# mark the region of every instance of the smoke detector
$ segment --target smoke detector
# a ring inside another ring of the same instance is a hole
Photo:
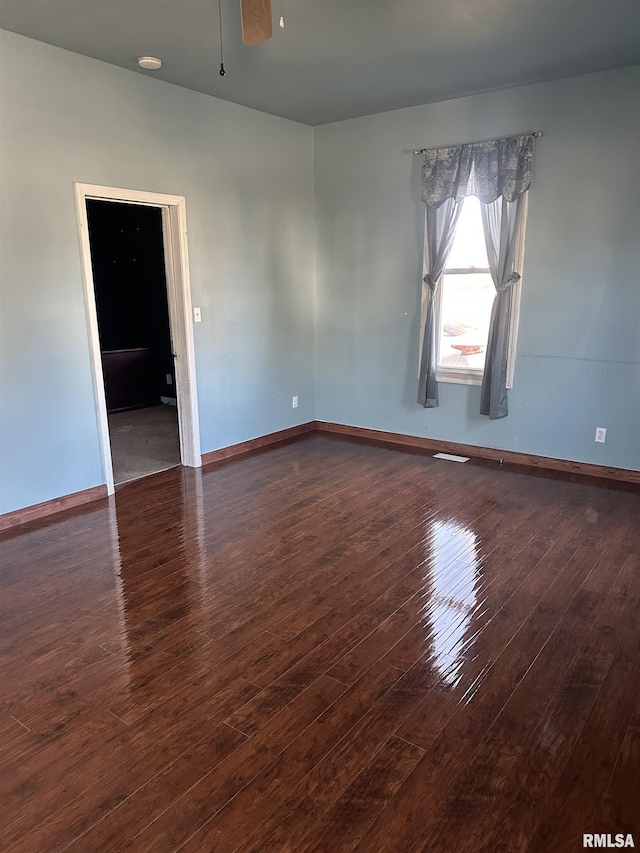
[[[143,56],[138,59],[138,63],[140,67],[149,70],[156,70],[160,69],[162,65],[162,61],[158,58],[150,56]]]

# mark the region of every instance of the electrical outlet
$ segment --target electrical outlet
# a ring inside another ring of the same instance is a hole
[[[170,374],[166,374],[166,384],[168,385],[172,385],[172,375],[169,373]]]
[[[199,307],[194,307],[193,310],[194,318],[194,322],[198,323],[201,322],[201,308]]]
[[[606,439],[606,428],[601,427],[597,427],[595,433],[595,442],[601,443],[605,443]]]
[[[298,406],[298,397],[297,395],[292,397],[292,408],[297,408]]]

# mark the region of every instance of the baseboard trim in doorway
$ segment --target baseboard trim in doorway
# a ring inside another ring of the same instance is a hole
[[[372,441],[389,446],[400,446],[477,458],[586,476],[640,484],[640,471],[613,467],[505,450],[474,445],[470,445],[427,438],[321,421],[315,421],[316,429],[321,432],[337,434],[365,441]]]
[[[64,496],[9,512],[0,515],[0,531],[7,530],[15,526],[38,520],[65,510],[78,507],[96,500],[107,497],[107,486],[104,484],[70,494]]]
[[[123,487],[140,481],[140,480],[155,476],[177,468],[182,467],[180,462],[168,465],[167,466],[156,470],[147,472],[131,478],[117,482],[115,484],[116,493]]]
[[[231,458],[272,445],[289,441],[306,434],[314,432],[317,428],[316,423],[312,421],[258,437],[236,444],[202,454],[202,462],[203,466]]]

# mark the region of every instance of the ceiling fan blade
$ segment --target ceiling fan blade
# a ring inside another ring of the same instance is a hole
[[[243,40],[244,44],[256,44],[264,41],[270,39],[273,35],[271,0],[241,0],[242,28]]]

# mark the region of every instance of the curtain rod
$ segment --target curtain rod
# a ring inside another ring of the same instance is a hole
[[[428,149],[429,148],[415,149],[413,150],[413,154],[416,155],[424,153],[430,150],[437,150],[438,148],[455,147],[459,147],[455,145],[453,146],[438,146],[434,148]],[[531,133],[517,134],[510,137],[506,137],[507,139],[516,138],[519,136],[528,136],[539,137],[543,136],[543,131],[537,131]],[[470,143],[463,143],[463,145],[482,144],[479,142],[472,142]],[[482,142],[496,141],[494,140],[482,140]]]

